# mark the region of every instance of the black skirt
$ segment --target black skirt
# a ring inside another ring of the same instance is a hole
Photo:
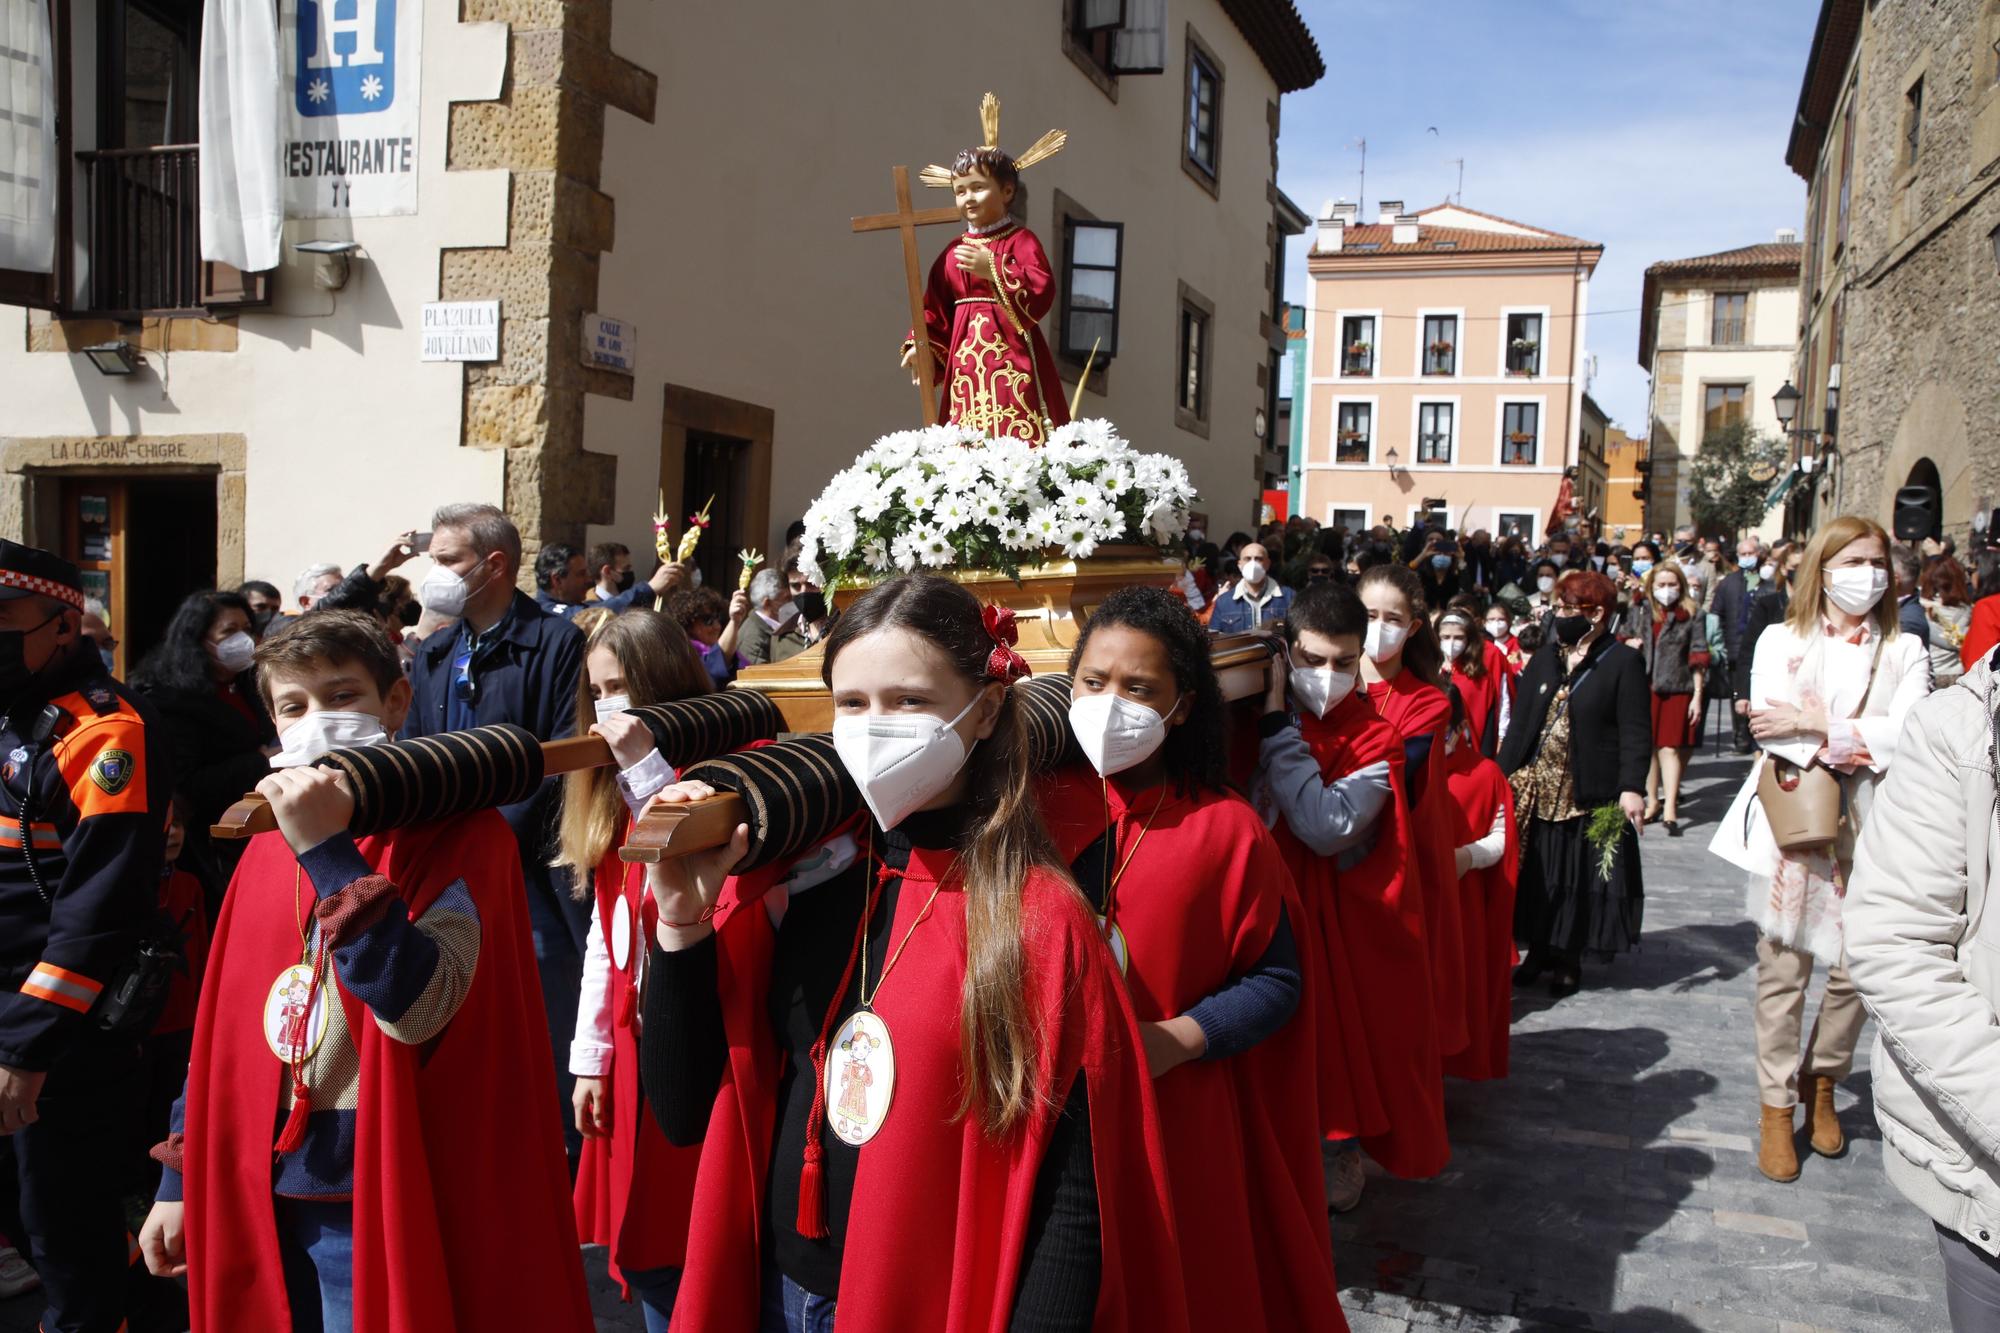
[[[1600,872],[1601,853],[1587,838],[1588,816],[1562,820],[1528,819],[1523,836],[1514,926],[1515,937],[1532,951],[1577,955],[1584,951],[1604,955],[1631,950],[1640,936],[1644,901],[1638,834],[1629,821],[1624,822],[1608,876]]]

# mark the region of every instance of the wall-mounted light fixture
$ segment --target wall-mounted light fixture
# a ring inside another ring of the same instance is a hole
[[[315,286],[323,290],[338,291],[344,288],[350,276],[350,258],[359,248],[357,242],[350,240],[312,240],[294,243],[296,252],[315,256],[314,277]]]
[[[143,363],[137,352],[130,344],[122,339],[90,346],[84,349],[84,354],[102,375],[117,377],[126,377],[134,375]]]

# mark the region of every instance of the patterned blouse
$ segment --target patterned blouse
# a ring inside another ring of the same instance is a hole
[[[1509,779],[1515,795],[1517,820],[1532,818],[1555,821],[1579,818],[1585,813],[1576,806],[1571,758],[1570,720],[1567,705],[1573,682],[1566,680],[1559,688],[1547,714],[1536,754],[1532,761],[1515,772]]]

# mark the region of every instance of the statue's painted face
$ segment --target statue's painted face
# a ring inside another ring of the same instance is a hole
[[[970,226],[984,228],[1001,221],[1009,211],[1016,187],[1011,184],[1000,185],[985,171],[953,176],[954,201]]]

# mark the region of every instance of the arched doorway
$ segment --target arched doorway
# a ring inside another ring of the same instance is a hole
[[[1941,499],[1943,492],[1942,480],[1938,467],[1930,458],[1925,457],[1917,460],[1910,470],[1902,485],[1906,487],[1925,486]]]

